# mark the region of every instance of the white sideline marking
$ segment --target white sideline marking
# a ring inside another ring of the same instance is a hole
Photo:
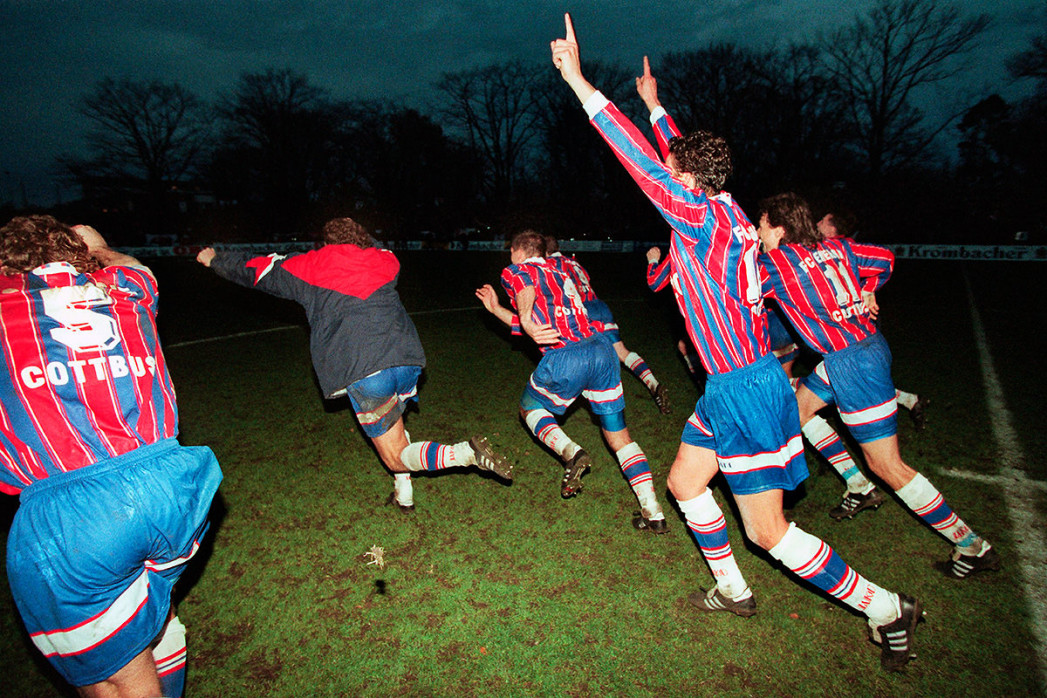
[[[991,357],[984,328],[976,307],[969,279],[965,271],[963,275],[972,316],[972,325],[985,385],[992,431],[1000,449],[1000,459],[1003,464],[999,475],[991,476],[947,469],[942,472],[958,477],[1001,485],[1004,491],[1008,514],[1010,519],[1034,636],[1041,677],[1041,690],[1047,691],[1047,577],[1043,574],[1047,561],[1047,544],[1041,523],[1037,521],[1035,495],[1037,490],[1047,490],[1047,484],[1029,479],[1019,467],[1025,460]]]
[[[219,336],[172,343],[163,345],[164,348],[175,348],[218,341],[292,329],[302,327],[299,325],[285,325],[272,328],[252,331],[248,331]],[[409,312],[408,315],[413,316],[453,312],[482,309],[481,304],[464,307],[437,309]]]

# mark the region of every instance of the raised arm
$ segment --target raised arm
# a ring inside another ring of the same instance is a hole
[[[651,73],[649,59],[645,55],[643,61],[644,71],[643,75],[636,78],[636,88],[639,95],[651,113],[661,105],[657,95],[657,82]]]
[[[583,104],[597,91],[584,77],[581,72],[579,48],[570,14],[568,12],[565,16],[565,38],[555,40],[551,42],[552,61],[561,74],[563,78],[575,93],[579,100]]]
[[[76,225],[71,228],[78,234],[87,246],[89,252],[103,267],[110,266],[134,266],[148,269],[135,258],[119,252],[109,247],[104,239],[98,231],[89,225]]]

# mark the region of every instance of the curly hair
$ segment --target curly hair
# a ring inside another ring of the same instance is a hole
[[[368,248],[374,246],[374,240],[364,226],[347,217],[331,219],[323,226],[322,237],[325,244],[351,244],[361,248]]]
[[[776,227],[781,226],[786,231],[781,241],[787,244],[796,244],[809,248],[815,247],[822,239],[814,223],[808,203],[800,196],[790,191],[763,199],[759,204],[759,216],[767,215],[769,225]]]
[[[549,255],[560,251],[558,240],[554,235],[544,234],[543,238],[545,242],[545,254]]]
[[[547,253],[547,245],[545,237],[541,234],[531,229],[527,229],[516,233],[511,240],[510,245],[511,250],[523,250],[530,257],[545,257]]]
[[[85,242],[71,227],[49,215],[32,215],[11,219],[0,231],[0,265],[5,273],[27,273],[41,265],[53,262],[68,262],[81,273],[90,273],[100,269],[101,265],[91,254]]]
[[[675,158],[677,168],[680,172],[693,174],[699,188],[709,194],[718,194],[733,171],[732,153],[725,140],[707,131],[699,130],[669,140],[669,153]]]

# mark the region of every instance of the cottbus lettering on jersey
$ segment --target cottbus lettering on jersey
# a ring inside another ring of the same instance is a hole
[[[66,385],[72,380],[81,385],[90,380],[103,381],[109,378],[121,378],[132,374],[137,377],[143,377],[148,373],[155,376],[156,360],[153,356],[142,357],[114,355],[97,357],[86,360],[71,360],[66,362],[52,361],[44,367],[38,365],[26,367],[20,370],[19,376],[23,385],[30,389],[40,388],[49,383],[55,386]]]

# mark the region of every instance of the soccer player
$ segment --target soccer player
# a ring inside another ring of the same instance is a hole
[[[874,294],[891,275],[894,256],[887,248],[855,242],[848,238],[825,239],[818,233],[805,200],[787,192],[762,201],[759,232],[765,250],[760,259],[761,284],[767,296],[774,297],[807,343],[824,356],[822,362],[802,381],[797,393],[801,423],[809,421],[819,409],[833,403],[860,446],[871,470],[886,483],[915,514],[954,545],[951,557],[941,568],[949,577],[962,578],[979,571],[999,569],[999,557],[990,544],[967,526],[949,507],[938,490],[923,476],[903,461],[899,453],[896,425],[897,406],[890,371],[892,354],[873,320],[878,311]],[[848,493],[844,503],[855,498]]]
[[[475,466],[511,482],[513,465],[493,451],[486,436],[478,436],[450,446],[430,441],[411,442],[402,419],[408,401],[417,401],[417,387],[426,359],[414,325],[404,309],[396,289],[400,266],[393,252],[376,247],[366,228],[350,218],[335,218],[325,223],[322,236],[324,246],[306,253],[262,256],[207,248],[198,253],[197,260],[232,282],[300,303],[304,308],[310,325],[312,362],[325,398],[349,397],[362,430],[372,442],[383,464],[394,476],[393,499],[404,512],[414,508],[411,472],[435,472],[449,468]]]
[[[825,213],[818,221],[816,226],[819,233],[824,239],[851,238],[855,235],[855,228],[857,220],[853,213],[845,209]],[[928,398],[896,388],[896,395],[897,403],[909,410],[909,414],[915,429],[920,432],[924,427],[926,420],[926,407],[931,403]]]
[[[667,524],[654,490],[652,475],[645,454],[629,435],[624,416],[624,401],[618,357],[601,323],[588,317],[582,297],[570,277],[545,259],[545,238],[535,231],[525,230],[515,235],[511,242],[511,264],[502,272],[501,281],[516,313],[501,305],[493,287],[487,283],[475,292],[487,310],[512,329],[514,334],[526,333],[540,346],[543,356],[528,382],[520,402],[520,413],[530,432],[564,461],[565,471],[561,484],[561,496],[568,499],[582,490],[581,478],[591,465],[590,455],[562,431],[554,415],[562,415],[580,394],[584,396],[599,419],[603,437],[615,454],[622,472],[632,488],[641,508],[633,523],[636,528],[660,534],[667,530]]]
[[[836,520],[851,518],[863,509],[875,509],[883,504],[884,498],[875,487],[864,475],[836,432],[826,420],[815,414],[802,425],[802,433],[845,481],[848,491],[842,502],[828,513]],[[799,350],[777,307],[766,310],[770,348],[785,372],[794,391],[797,387],[799,379],[792,377],[791,369]],[[669,256],[660,265],[661,250],[653,246],[648,252],[648,285],[655,291],[662,290],[670,281]],[[690,367],[691,362],[684,353]],[[682,354],[686,347],[681,347]]]
[[[177,442],[178,417],[174,391],[156,333],[157,285],[152,273],[133,258],[111,250],[93,227],[71,227],[50,216],[14,217],[0,232],[0,333],[6,370],[0,373],[0,491],[21,498],[7,541],[7,572],[14,601],[35,646],[82,696],[182,696],[186,662],[185,629],[171,607],[171,590],[208,529],[207,514],[223,475],[211,450],[205,447],[183,447]]]
[[[564,256],[559,250],[558,240],[553,236],[545,234],[546,248],[546,259],[570,277],[582,298],[589,318],[603,323],[604,330],[611,342],[620,361],[646,385],[661,414],[669,414],[671,411],[665,386],[658,381],[642,357],[626,348],[620,337],[619,329],[607,304],[598,298],[593,289],[588,272],[575,258]]]
[[[644,75],[637,79],[637,90],[650,112],[665,163],[633,124],[582,76],[577,40],[568,14],[565,38],[551,42],[553,63],[579,99],[594,126],[672,228],[670,251],[673,289],[690,335],[709,375],[706,388],[687,424],[667,481],[717,582],[705,595],[692,595],[689,600],[703,611],[728,611],[744,617],[755,614],[756,603],[731,551],[723,516],[707,484],[721,471],[733,493],[748,537],[798,576],[868,617],[872,639],[881,642],[881,665],[895,671],[910,661],[914,629],[923,612],[918,601],[886,590],[858,574],[828,544],[785,520],[782,491],[796,488],[806,476],[796,398],[781,367],[770,352],[757,265],[759,239],[752,224],[722,186],[731,171],[730,151],[722,139],[701,130],[681,137],[657,99],[656,84],[645,59]]]

